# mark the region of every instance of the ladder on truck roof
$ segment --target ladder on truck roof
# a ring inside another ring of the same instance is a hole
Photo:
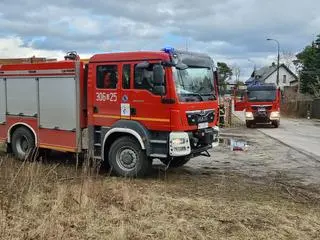
[[[55,62],[58,60],[54,58],[35,57],[34,56],[30,58],[0,58],[0,65],[5,65],[22,64],[38,63]]]

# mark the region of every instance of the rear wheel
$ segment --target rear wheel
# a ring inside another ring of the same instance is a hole
[[[184,165],[189,161],[190,161],[191,158],[186,156],[182,156],[180,157],[176,157],[171,160],[167,158],[168,159],[160,159],[160,161],[166,165],[170,164],[169,165],[169,167],[172,168],[176,168],[180,167]]]
[[[145,152],[141,148],[139,143],[134,139],[130,137],[121,137],[114,142],[111,146],[108,155],[108,160],[111,168],[114,173],[119,176],[132,177],[142,177],[147,175],[151,170],[152,166],[152,162],[147,157]]]
[[[32,157],[32,154],[35,148],[35,139],[33,135],[30,130],[24,127],[21,127],[17,129],[13,132],[11,144],[12,152],[14,153],[15,157],[19,159],[20,160],[24,160]]]

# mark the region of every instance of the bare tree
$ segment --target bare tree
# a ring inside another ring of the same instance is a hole
[[[280,60],[283,64],[284,64],[291,70],[295,70],[294,61],[295,59],[296,61],[296,57],[295,54],[289,51],[284,51],[281,53]]]
[[[232,66],[232,70],[234,77],[235,75],[235,81],[238,82],[240,78],[241,70],[239,66],[235,64]]]

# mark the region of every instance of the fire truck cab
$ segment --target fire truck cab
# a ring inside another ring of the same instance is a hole
[[[235,89],[234,100],[234,107],[236,111],[245,111],[245,115],[246,125],[249,128],[256,124],[266,124],[271,123],[274,127],[278,128],[280,124],[280,101],[281,97],[280,93],[280,89],[276,87],[276,85],[271,83],[266,85],[266,83],[262,84],[258,82],[251,83],[252,84],[245,86],[240,89]]]
[[[153,159],[157,158],[171,167],[179,167],[200,154],[208,155],[207,150],[218,142],[218,97],[217,76],[213,60],[205,54],[178,51],[171,48],[165,48],[160,51],[146,52],[148,51],[99,54],[92,56],[85,64],[74,51],[68,54],[63,61],[29,64],[1,65],[0,70],[0,140],[7,143],[17,158],[24,159],[28,157],[34,148],[39,148],[78,153],[88,153],[89,157],[104,162],[116,174],[122,176],[143,176],[149,173]]]

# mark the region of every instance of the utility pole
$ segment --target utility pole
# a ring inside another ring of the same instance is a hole
[[[277,85],[279,88],[279,69],[280,65],[279,67],[280,55],[280,45],[278,40],[269,38],[266,40],[271,41],[275,41],[277,44]]]

